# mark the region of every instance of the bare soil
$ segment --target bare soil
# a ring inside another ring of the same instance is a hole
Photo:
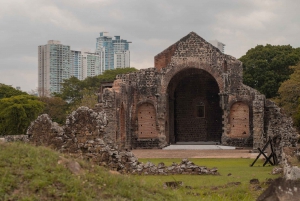
[[[151,149],[138,149],[132,150],[132,151],[137,158],[256,158],[258,154],[259,153],[249,153],[253,150],[249,148],[243,148],[245,149],[225,150],[173,150]]]

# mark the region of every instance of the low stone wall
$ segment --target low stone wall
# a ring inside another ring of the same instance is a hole
[[[5,142],[13,142],[18,141],[25,142],[29,142],[28,135],[4,135],[6,136],[2,136],[0,139]]]
[[[56,122],[52,122],[51,118],[46,114],[41,115],[33,122],[31,124],[27,131],[29,142],[39,146],[48,146],[63,153],[67,153],[84,158],[97,164],[122,173],[134,174],[155,175],[184,174],[205,174],[218,175],[217,168],[208,169],[207,167],[194,165],[194,163],[184,158],[180,164],[173,163],[171,166],[167,166],[163,163],[158,164],[157,166],[150,162],[144,164],[138,161],[132,152],[125,150],[120,150],[111,138],[111,134],[105,133],[105,128],[109,122],[106,117],[106,113],[100,110],[95,111],[86,107],[80,107],[69,115],[64,126],[59,126]]]
[[[300,164],[300,148],[298,148],[284,147],[282,152],[283,162],[282,161],[283,168],[284,178],[288,180],[299,180],[300,178],[300,169],[298,165],[296,164]]]

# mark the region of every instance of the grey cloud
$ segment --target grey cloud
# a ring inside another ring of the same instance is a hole
[[[153,66],[153,57],[192,31],[196,32],[206,40],[217,39],[226,44],[225,52],[239,58],[249,49],[259,44],[290,44],[296,47],[300,46],[298,38],[300,18],[298,14],[300,3],[295,0],[287,2],[283,0],[267,0],[263,1],[255,0],[225,0],[163,0],[98,0],[79,1],[69,0],[30,0],[22,1],[5,0],[4,10],[0,8],[0,82],[8,82],[17,83],[16,80],[24,80],[24,89],[28,91],[35,88],[37,81],[32,75],[37,74],[37,64],[24,60],[24,58],[33,58],[37,56],[37,46],[45,44],[51,39],[58,40],[74,49],[87,48],[94,50],[96,39],[101,31],[108,31],[111,36],[119,35],[123,38],[132,41],[131,48],[131,60],[133,65],[138,68],[145,68]],[[18,70],[23,73],[22,77],[17,74]],[[20,5],[17,9],[14,5]],[[4,79],[4,75],[10,76]]]

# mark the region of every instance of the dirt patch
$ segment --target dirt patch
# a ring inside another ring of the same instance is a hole
[[[253,149],[247,149],[225,150],[173,150],[151,149],[140,149],[132,150],[132,151],[136,157],[141,158],[256,158],[258,154],[259,153],[251,153],[249,152]]]

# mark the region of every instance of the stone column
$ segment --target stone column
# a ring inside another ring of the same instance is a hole
[[[263,95],[255,95],[255,98],[253,102],[253,149],[262,148],[265,142],[264,139],[264,104],[265,96]]]

